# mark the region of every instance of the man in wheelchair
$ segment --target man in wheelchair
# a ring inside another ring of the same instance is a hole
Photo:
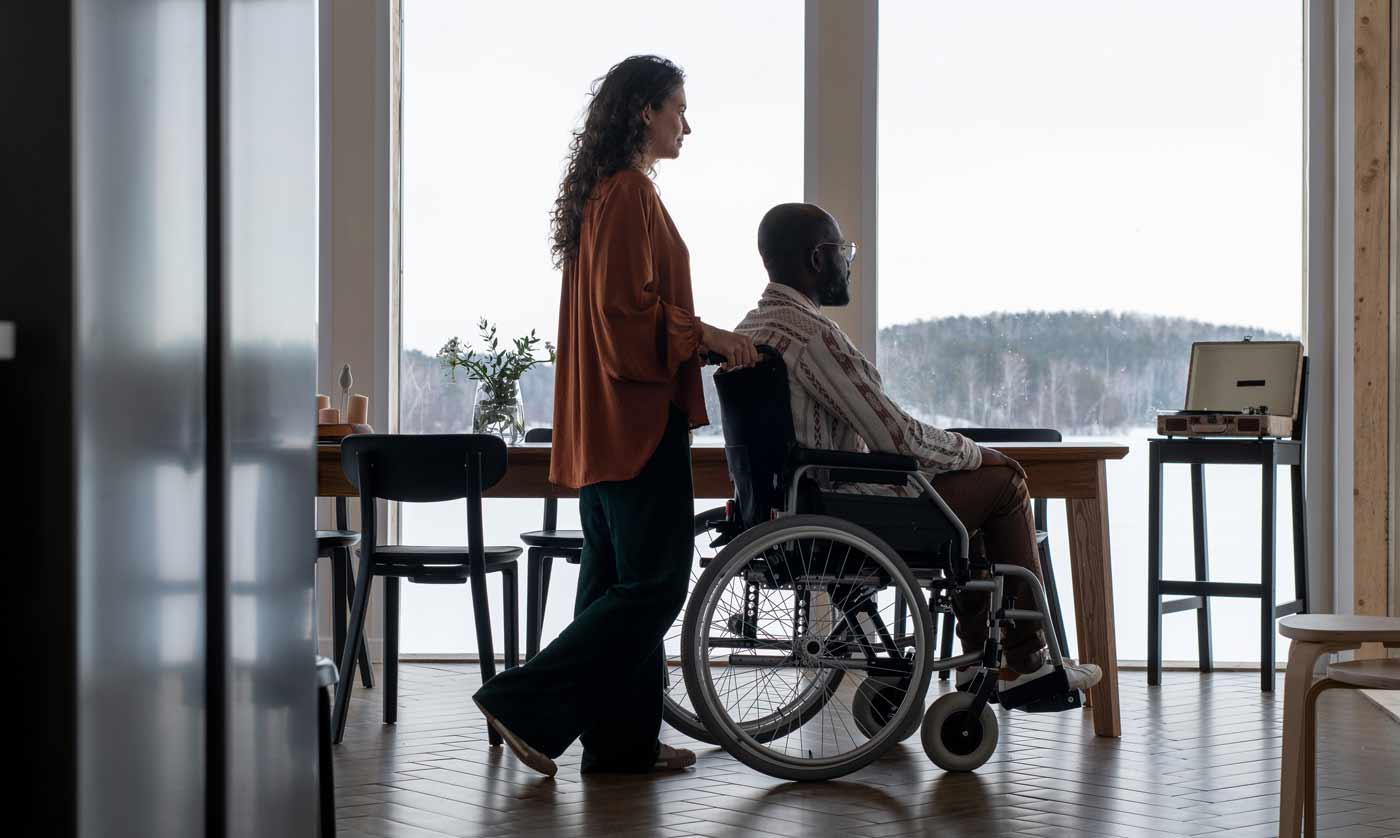
[[[1015,460],[963,437],[917,420],[902,409],[885,393],[879,373],[821,307],[849,304],[849,277],[857,245],[843,239],[837,220],[815,204],[779,204],[765,215],[758,229],[758,247],[769,281],[755,307],[734,330],[776,351],[786,366],[795,445],[801,448],[909,456],[966,530],[976,533],[987,561],[1022,567],[1041,580],[1032,513],[1023,470]],[[1002,638],[998,688],[1001,695],[1034,694],[1037,680],[1056,676],[1039,620],[1009,620]],[[990,593],[963,589],[949,597],[964,653],[980,653],[988,639]],[[881,482],[844,482],[816,472],[822,490],[878,497],[918,498],[921,487],[903,478]],[[1014,574],[1005,578],[1005,591],[1013,609],[1030,611],[1038,607],[1031,586]],[[1064,662],[1063,671],[1071,690],[1085,690],[1098,682],[1102,673],[1096,665]],[[975,667],[966,665],[958,670],[959,689],[971,688]]]

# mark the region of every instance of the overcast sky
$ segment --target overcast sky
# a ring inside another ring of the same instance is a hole
[[[960,313],[1065,308],[1147,311],[1298,332],[1301,318],[1302,116],[1302,5],[1282,0],[1074,1],[982,3],[882,0],[880,24],[880,316],[882,325]],[[470,337],[479,315],[499,321],[506,336],[534,329],[552,339],[557,327],[558,274],[550,267],[548,218],[568,143],[593,79],[629,53],[657,52],[683,65],[693,131],[679,160],[660,164],[657,185],[691,252],[698,313],[715,325],[732,326],[752,304],[765,279],[753,245],[756,223],[769,205],[803,196],[803,0],[711,0],[703,5],[626,1],[485,3],[404,0],[404,345],[432,352],[452,333]]]

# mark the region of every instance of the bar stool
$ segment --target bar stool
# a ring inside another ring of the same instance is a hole
[[[1302,820],[1306,819],[1306,835],[1314,835],[1316,828],[1315,794],[1315,771],[1316,701],[1321,693],[1333,688],[1400,690],[1400,659],[1362,660],[1329,665],[1325,678],[1313,681],[1313,672],[1317,659],[1324,654],[1358,648],[1362,643],[1379,642],[1391,648],[1400,648],[1400,618],[1327,615],[1298,615],[1279,620],[1279,631],[1291,640],[1285,681],[1282,772],[1278,828],[1280,838],[1297,838]]]
[[[1163,614],[1196,610],[1200,672],[1213,671],[1210,599],[1217,596],[1260,599],[1261,691],[1272,692],[1275,678],[1275,619],[1288,615],[1308,613],[1306,502],[1304,482],[1306,404],[1308,397],[1308,358],[1303,358],[1298,409],[1292,439],[1254,438],[1149,438],[1148,635],[1148,685],[1159,686],[1162,667],[1161,635]],[[1261,566],[1259,584],[1209,581],[1204,473],[1205,464],[1257,465],[1262,467]],[[1195,571],[1193,580],[1163,580],[1162,575],[1162,480],[1164,463],[1190,464],[1191,474]],[[1276,603],[1276,468],[1290,466],[1293,538],[1295,598],[1287,603]],[[1170,594],[1181,598],[1163,601]]]
[[[545,498],[542,529],[521,533],[520,540],[527,548],[527,587],[525,660],[529,660],[539,649],[553,558],[561,558],[571,564],[579,564],[584,543],[582,530],[561,530],[557,528],[557,498]],[[526,432],[525,443],[552,443],[552,428],[536,428]]]

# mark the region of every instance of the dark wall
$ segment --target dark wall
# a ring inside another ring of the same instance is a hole
[[[0,217],[5,219],[3,262],[0,266],[0,319],[19,323],[16,360],[0,362],[0,425],[9,462],[0,485],[0,523],[9,595],[2,614],[10,676],[24,684],[24,693],[37,699],[21,724],[10,725],[7,739],[14,763],[25,766],[17,810],[18,834],[72,834],[76,822],[70,800],[75,778],[75,673],[71,665],[75,648],[74,543],[71,370],[71,193],[70,11],[66,3],[4,3],[0,5],[0,109],[6,129],[0,132]]]

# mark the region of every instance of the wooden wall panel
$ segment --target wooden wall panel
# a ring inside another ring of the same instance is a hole
[[[1356,614],[1383,614],[1387,613],[1389,545],[1389,303],[1390,270],[1390,118],[1391,39],[1390,0],[1357,0],[1355,15],[1355,189],[1354,312],[1354,502],[1353,607]]]

